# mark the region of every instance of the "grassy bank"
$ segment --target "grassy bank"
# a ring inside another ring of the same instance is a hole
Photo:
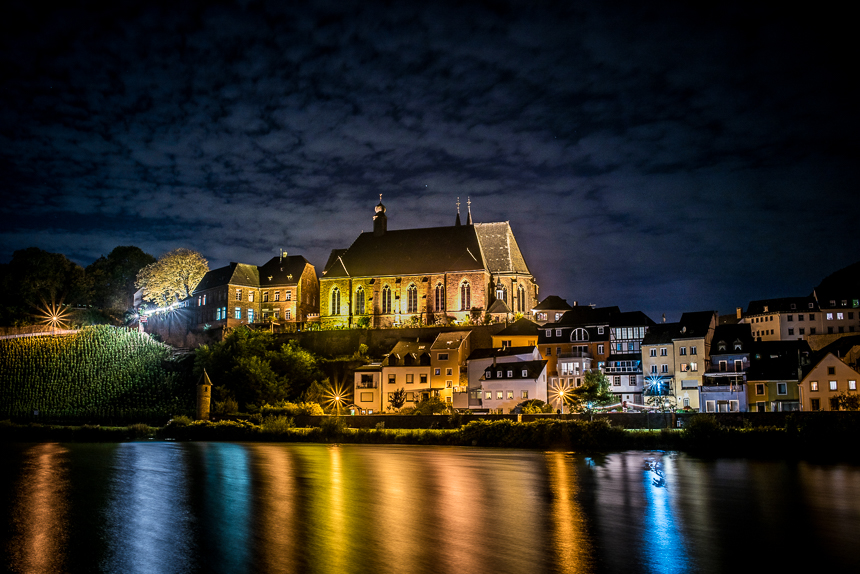
[[[296,428],[290,417],[267,417],[257,421],[194,421],[181,417],[158,430],[140,424],[126,427],[56,427],[0,423],[0,439],[8,441],[67,441],[71,442],[140,440],[144,438],[203,441],[317,442],[324,443],[447,445],[518,448],[559,449],[581,451],[606,452],[628,450],[676,450],[702,456],[733,456],[783,458],[812,458],[860,462],[860,450],[856,446],[860,437],[860,417],[847,412],[844,417],[821,419],[805,419],[801,425],[789,417],[785,427],[724,427],[712,415],[693,416],[683,430],[625,430],[602,421],[546,420],[532,422],[494,421],[474,421],[455,429],[386,429],[381,425],[375,429],[347,428],[348,417],[325,418],[319,427]]]

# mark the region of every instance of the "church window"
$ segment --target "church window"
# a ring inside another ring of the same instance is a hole
[[[417,301],[417,289],[414,284],[410,284],[410,285],[407,289],[407,313],[416,313],[418,308]]]
[[[391,314],[391,291],[388,285],[384,285],[382,292],[382,313],[387,314]]]
[[[460,286],[461,310],[467,310],[471,309],[471,290],[470,285],[468,281],[463,281]]]
[[[519,284],[517,291],[517,311],[521,313],[525,311],[525,295],[524,288]]]
[[[336,315],[340,314],[340,291],[336,286],[331,292],[331,315]]]
[[[445,312],[445,291],[443,286],[441,283],[437,283],[435,290],[435,312]]]
[[[355,314],[361,315],[365,313],[365,293],[363,287],[358,287],[356,291],[355,304]]]

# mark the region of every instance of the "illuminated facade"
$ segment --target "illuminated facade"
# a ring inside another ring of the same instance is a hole
[[[856,395],[858,391],[858,380],[860,380],[860,373],[829,351],[804,377],[799,386],[800,393],[801,411],[829,411],[840,410],[838,395]]]
[[[234,263],[208,272],[197,286],[189,300],[194,323],[199,327],[206,325],[232,327],[244,324],[271,322],[281,325],[302,324],[318,314],[319,285],[314,267],[302,256],[284,256],[273,258],[262,266]]]
[[[503,301],[512,313],[525,313],[535,304],[538,288],[507,222],[472,224],[470,215],[465,225],[460,224],[458,214],[455,226],[388,231],[386,209],[380,200],[374,211],[374,231],[361,234],[349,248],[332,251],[320,281],[320,320],[323,327],[354,326],[379,328],[405,325],[462,323],[482,318],[497,300]]]

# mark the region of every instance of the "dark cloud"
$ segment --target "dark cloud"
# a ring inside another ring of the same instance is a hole
[[[369,229],[377,194],[384,193],[392,228],[451,224],[457,198],[471,197],[476,221],[510,220],[545,294],[645,311],[654,318],[713,307],[725,312],[754,298],[807,293],[822,276],[857,259],[851,206],[857,187],[856,111],[845,26],[823,12],[775,13],[733,4],[642,6],[638,3],[371,3],[317,3],[295,7],[284,3],[86,4],[44,14],[24,3],[11,8],[0,39],[0,164],[4,176],[0,260],[8,261],[14,250],[33,245],[64,253],[85,265],[118,245],[135,244],[156,255],[179,246],[200,250],[216,266],[232,261],[262,263],[281,248],[305,255],[320,268],[331,248],[347,246],[360,231]]]

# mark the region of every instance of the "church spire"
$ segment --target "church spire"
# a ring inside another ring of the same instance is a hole
[[[384,235],[387,230],[387,222],[386,209],[382,202],[382,194],[379,194],[379,203],[375,209],[375,214],[373,218],[374,228],[374,235],[379,236]]]
[[[461,226],[460,211],[460,200],[458,196],[456,204],[457,208],[457,212],[455,226]]]
[[[473,223],[471,213],[471,201],[470,197],[467,197],[467,207],[468,211],[467,218],[467,225],[473,225]]]

